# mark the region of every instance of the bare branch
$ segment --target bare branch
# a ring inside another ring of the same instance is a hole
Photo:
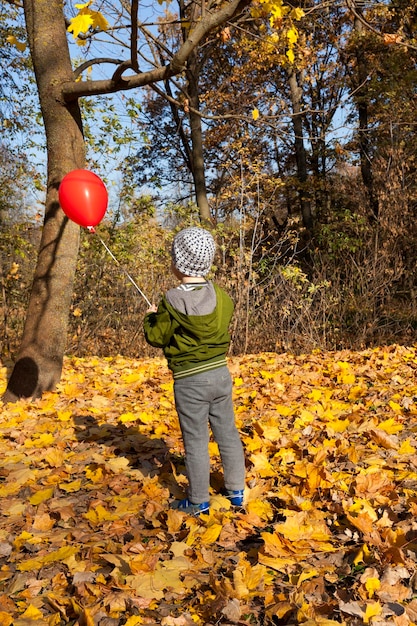
[[[103,63],[116,64],[121,64],[124,62],[121,60],[109,58],[97,58],[85,62],[78,67],[74,72],[74,77],[76,78],[81,75],[83,71],[94,65]]]
[[[82,96],[88,96],[112,93],[123,90],[128,90],[165,80],[184,71],[186,67],[187,60],[203,38],[212,30],[226,22],[249,5],[250,0],[229,0],[213,13],[206,13],[204,19],[197,23],[196,27],[190,31],[188,38],[173,57],[169,65],[143,72],[122,79],[122,73],[127,69],[125,65],[109,79],[78,82],[69,82],[64,85],[62,91],[65,101],[70,102]]]

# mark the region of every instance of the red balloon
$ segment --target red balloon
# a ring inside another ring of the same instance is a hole
[[[107,190],[102,180],[93,172],[83,169],[78,169],[72,171],[65,175],[60,184],[58,192],[60,204],[66,216],[79,225],[85,227],[94,227],[103,219],[108,205],[108,195]]]

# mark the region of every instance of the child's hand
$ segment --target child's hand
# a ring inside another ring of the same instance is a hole
[[[146,312],[147,314],[152,313],[156,313],[157,311],[157,306],[154,304],[152,304],[148,309]]]

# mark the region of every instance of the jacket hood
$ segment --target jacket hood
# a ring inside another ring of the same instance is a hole
[[[214,284],[209,281],[206,285],[197,288],[191,291],[186,291],[176,288],[168,291],[165,298],[167,307],[172,317],[189,333],[201,340],[206,340],[216,336],[222,326],[224,326],[224,317],[226,312],[223,309],[223,298],[219,297]]]

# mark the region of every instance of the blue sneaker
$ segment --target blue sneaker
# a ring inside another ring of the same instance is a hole
[[[230,501],[233,506],[243,506],[244,496],[244,491],[243,489],[241,490],[227,490],[225,491],[225,495]]]
[[[192,503],[187,497],[185,499],[175,502],[172,507],[185,513],[192,515],[199,515],[202,513],[209,513],[209,502],[205,502],[196,504]]]

